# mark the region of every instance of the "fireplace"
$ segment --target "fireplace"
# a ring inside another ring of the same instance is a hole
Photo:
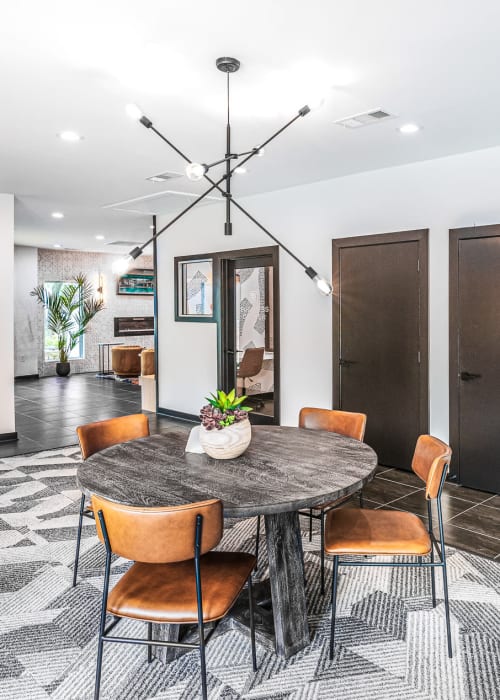
[[[154,335],[154,319],[153,315],[148,317],[114,317],[114,337],[135,336]]]

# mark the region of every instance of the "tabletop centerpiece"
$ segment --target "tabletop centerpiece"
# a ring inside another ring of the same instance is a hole
[[[199,440],[205,452],[210,456],[217,459],[230,459],[240,456],[247,448],[251,440],[251,425],[247,413],[253,409],[242,405],[247,396],[237,397],[234,388],[229,393],[219,390],[215,396],[212,392],[205,400],[209,403],[200,408],[200,415],[201,425],[199,433]]]

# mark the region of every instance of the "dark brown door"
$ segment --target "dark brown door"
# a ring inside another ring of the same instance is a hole
[[[451,230],[450,239],[450,406],[451,441],[454,452],[453,460],[459,481],[465,486],[500,493],[500,226],[486,226],[472,229]]]
[[[343,410],[363,412],[367,414],[366,442],[374,448],[382,465],[409,469],[413,452],[418,435],[428,431],[427,311],[427,230],[333,240],[334,316],[333,332],[334,362],[334,406]]]

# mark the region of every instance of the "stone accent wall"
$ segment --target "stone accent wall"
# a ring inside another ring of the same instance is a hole
[[[114,316],[153,316],[153,296],[129,296],[116,294],[118,276],[112,272],[111,265],[118,255],[73,251],[65,251],[38,249],[38,284],[53,281],[69,281],[80,272],[85,273],[95,289],[98,285],[99,275],[102,275],[105,309],[97,315],[89,325],[84,338],[84,358],[80,360],[71,360],[71,373],[93,372],[98,370],[98,342],[121,342],[125,344],[136,344],[145,347],[153,347],[154,336],[133,336],[125,338],[114,338]],[[39,307],[37,320],[39,351],[39,373],[41,377],[55,374],[55,362],[46,362],[44,357],[43,334],[43,309]],[[153,262],[151,256],[141,256],[137,262],[137,268],[153,269]]]

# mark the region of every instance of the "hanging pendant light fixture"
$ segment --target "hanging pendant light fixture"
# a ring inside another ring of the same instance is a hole
[[[143,244],[133,249],[126,257],[116,261],[112,269],[118,273],[122,273],[128,268],[129,264],[143,253],[144,248],[169,228],[215,189],[226,199],[226,217],[224,228],[224,235],[232,235],[232,224],[231,217],[232,207],[235,207],[257,226],[300,265],[308,276],[315,282],[318,289],[323,295],[328,296],[332,294],[332,286],[329,281],[320,276],[315,269],[307,265],[234,199],[231,189],[232,176],[246,173],[245,165],[251,158],[263,156],[265,147],[299,118],[306,116],[312,109],[307,105],[301,108],[293,118],[260,145],[242,153],[233,153],[231,145],[230,102],[230,75],[237,72],[241,64],[236,58],[222,57],[216,60],[216,67],[227,75],[227,111],[226,134],[226,152],[223,158],[209,164],[192,161],[155,127],[152,122],[136,104],[127,105],[126,112],[132,118],[138,121],[146,128],[152,131],[181,157],[186,161],[185,175],[193,181],[207,180],[210,186],[206,191],[197,197],[184,209]],[[214,179],[209,175],[210,169],[224,164],[224,173],[219,179]]]

